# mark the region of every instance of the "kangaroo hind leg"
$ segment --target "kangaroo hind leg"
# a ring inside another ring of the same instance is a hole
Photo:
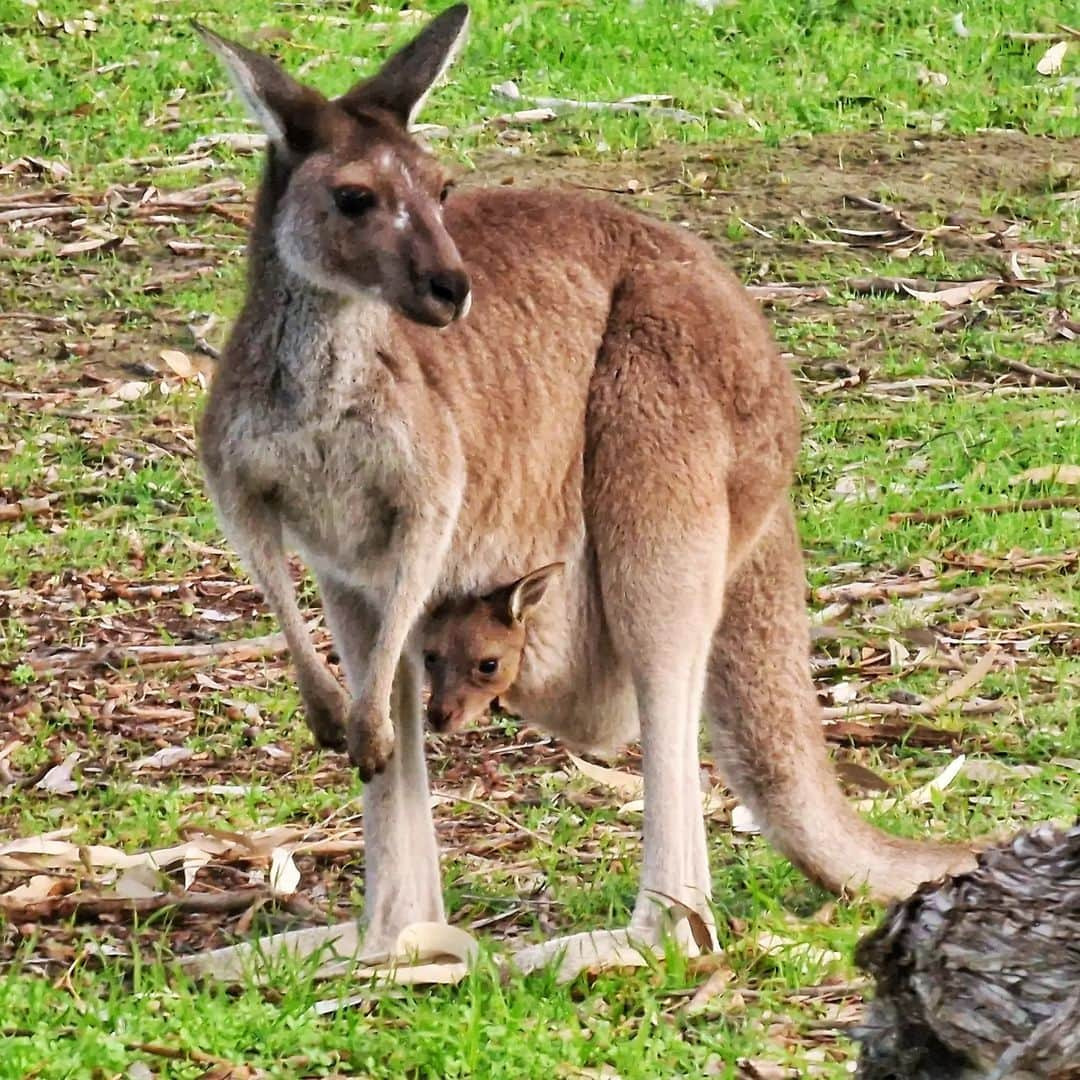
[[[615,651],[632,678],[641,734],[645,791],[643,868],[630,930],[654,936],[664,919],[663,904],[673,898],[710,920],[710,878],[700,792],[698,744],[709,652],[723,604],[731,526],[727,472],[732,457],[730,421],[716,371],[722,364],[709,323],[711,292],[707,283],[668,267],[661,276],[643,272],[619,292],[591,387],[585,485],[587,523],[596,552],[603,614]]]

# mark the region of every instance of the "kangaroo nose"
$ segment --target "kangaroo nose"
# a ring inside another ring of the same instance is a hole
[[[470,282],[467,274],[461,270],[441,270],[430,274],[426,281],[428,292],[438,301],[452,305],[455,312],[455,318],[463,316],[467,312],[470,295]]]

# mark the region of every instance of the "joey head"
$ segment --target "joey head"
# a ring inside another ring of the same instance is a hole
[[[431,693],[426,710],[429,724],[437,732],[455,731],[484,714],[495,699],[509,691],[518,676],[526,643],[529,620],[542,600],[552,579],[563,567],[559,562],[535,570],[515,582],[484,595],[447,600],[428,617],[423,636],[424,666]]]

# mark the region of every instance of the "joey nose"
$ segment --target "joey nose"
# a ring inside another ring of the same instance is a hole
[[[466,311],[470,293],[470,282],[467,274],[462,270],[441,270],[429,274],[425,281],[426,290],[437,302],[452,306],[455,318],[461,317]]]
[[[449,728],[452,717],[451,710],[438,705],[429,705],[427,713],[430,726],[435,732],[442,733],[446,732]]]

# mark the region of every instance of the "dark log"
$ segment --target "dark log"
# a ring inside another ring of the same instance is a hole
[[[858,945],[855,961],[877,979],[877,993],[856,1036],[862,1044],[858,1075],[861,1080],[1080,1080],[1080,823],[1065,833],[1047,823],[981,855],[975,871],[923,886],[909,899],[891,907],[881,925]]]

